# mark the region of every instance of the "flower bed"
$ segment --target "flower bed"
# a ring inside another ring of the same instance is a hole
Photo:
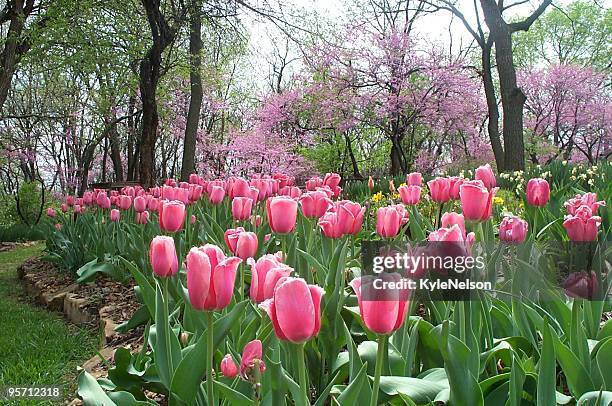
[[[437,177],[424,182],[420,174],[410,174],[404,184],[377,185],[373,180],[359,193],[343,194],[337,173],[310,179],[302,190],[287,175],[207,181],[193,174],[187,183],[167,180],[164,186],[148,189],[128,187],[116,192],[89,191],[81,198],[67,197],[60,212],[49,209],[49,257],[84,283],[103,276],[132,286],[140,306],[123,328],[144,328],[144,346],[137,352],[119,349],[107,380],[97,380],[85,372],[79,378],[79,395],[87,402],[129,404],[152,401],[145,393],[161,393],[171,404],[329,404],[423,404],[438,402],[459,405],[498,404],[565,404],[611,398],[612,385],[606,372],[612,365],[612,324],[601,315],[610,311],[610,211],[598,196],[610,199],[609,186],[584,190],[574,183],[562,185],[535,177],[500,194],[492,168],[485,166],[475,169],[473,178]],[[438,286],[475,282],[489,289],[454,288],[434,293],[417,287],[424,279]],[[415,267],[402,267],[395,261],[380,274],[371,268],[393,258],[408,258]],[[419,265],[417,258],[451,258],[450,264]],[[468,262],[480,264],[471,274],[462,273]]]

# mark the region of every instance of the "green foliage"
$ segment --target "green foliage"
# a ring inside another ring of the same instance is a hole
[[[551,64],[563,63],[587,66],[592,66],[600,70],[607,69],[612,58],[612,45],[609,40],[612,36],[612,9],[603,7],[600,3],[589,0],[577,0],[564,7],[549,7],[547,12],[536,20],[528,32],[518,32],[513,35],[514,49],[514,60],[519,67],[534,66],[544,63]]]

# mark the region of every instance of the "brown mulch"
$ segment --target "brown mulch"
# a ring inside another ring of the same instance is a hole
[[[34,245],[38,243],[37,241],[29,241],[27,242],[4,242],[0,243],[0,252],[3,252],[12,250],[17,248],[26,247]]]
[[[85,284],[79,284],[77,288],[71,292],[80,298],[86,299],[87,303],[85,307],[93,315],[97,317],[102,308],[105,317],[110,319],[118,325],[129,320],[140,306],[135,296],[134,289],[135,283],[131,280],[124,285],[105,276],[100,276],[93,283]],[[58,271],[53,264],[36,257],[26,261],[22,266],[24,272],[29,274],[30,279],[44,286],[42,291],[49,292],[57,292],[71,285],[76,284],[76,277],[73,273]]]

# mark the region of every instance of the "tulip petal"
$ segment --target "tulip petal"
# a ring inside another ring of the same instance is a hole
[[[311,338],[315,326],[314,305],[309,288],[303,279],[295,278],[287,278],[282,283],[278,281],[274,294],[278,323],[287,338],[292,342],[299,343]]]

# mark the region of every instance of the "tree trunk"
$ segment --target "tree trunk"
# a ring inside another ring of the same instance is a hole
[[[346,131],[344,135],[347,151],[348,154],[351,161],[352,171],[353,169],[353,176],[357,179],[363,179],[363,177],[360,172],[358,164],[353,151],[352,144],[350,137]]]
[[[398,136],[392,136],[391,139],[392,143],[391,147],[390,158],[391,163],[390,172],[391,175],[399,175],[402,171],[401,152],[399,144]]]
[[[3,14],[3,21],[10,21],[3,48],[0,54],[0,109],[1,111],[8,94],[14,73],[18,64],[23,56],[31,47],[31,42],[23,32],[26,25],[26,21],[33,10],[34,4],[34,0],[12,0],[5,3],[4,8],[0,10],[0,14]],[[41,26],[45,25],[45,20],[43,17],[37,25]]]
[[[491,44],[487,43],[482,49],[482,73],[488,113],[488,132],[498,171],[504,171],[504,151],[501,143],[499,129],[499,113],[492,74],[491,65]]]
[[[523,107],[527,97],[517,85],[516,73],[513,61],[512,37],[512,29],[503,19],[498,4],[493,0],[480,0],[485,20],[495,44],[495,52],[497,68],[499,78],[503,115],[504,163],[504,170],[522,170],[525,166],[523,130]]]
[[[120,182],[124,181],[123,167],[121,159],[120,147],[119,138],[116,125],[110,130],[109,136],[110,142],[111,159],[113,164],[113,168],[115,176],[115,181]]]
[[[190,85],[191,89],[190,102],[187,118],[184,140],[183,152],[181,170],[181,181],[188,181],[189,175],[195,172],[195,158],[197,139],[197,133],[199,122],[203,93],[201,73],[201,53],[203,46],[201,35],[201,5],[200,0],[193,0],[191,4],[190,17],[190,39],[189,43],[190,59]]]
[[[154,180],[155,147],[157,138],[158,116],[156,97],[156,91],[161,75],[162,52],[172,43],[178,30],[169,27],[165,18],[160,9],[159,0],[141,0],[147,15],[147,19],[151,30],[153,42],[140,64],[140,80],[139,85],[142,104],[142,123],[140,143],[140,162],[139,173],[140,183],[145,187],[153,186]]]

